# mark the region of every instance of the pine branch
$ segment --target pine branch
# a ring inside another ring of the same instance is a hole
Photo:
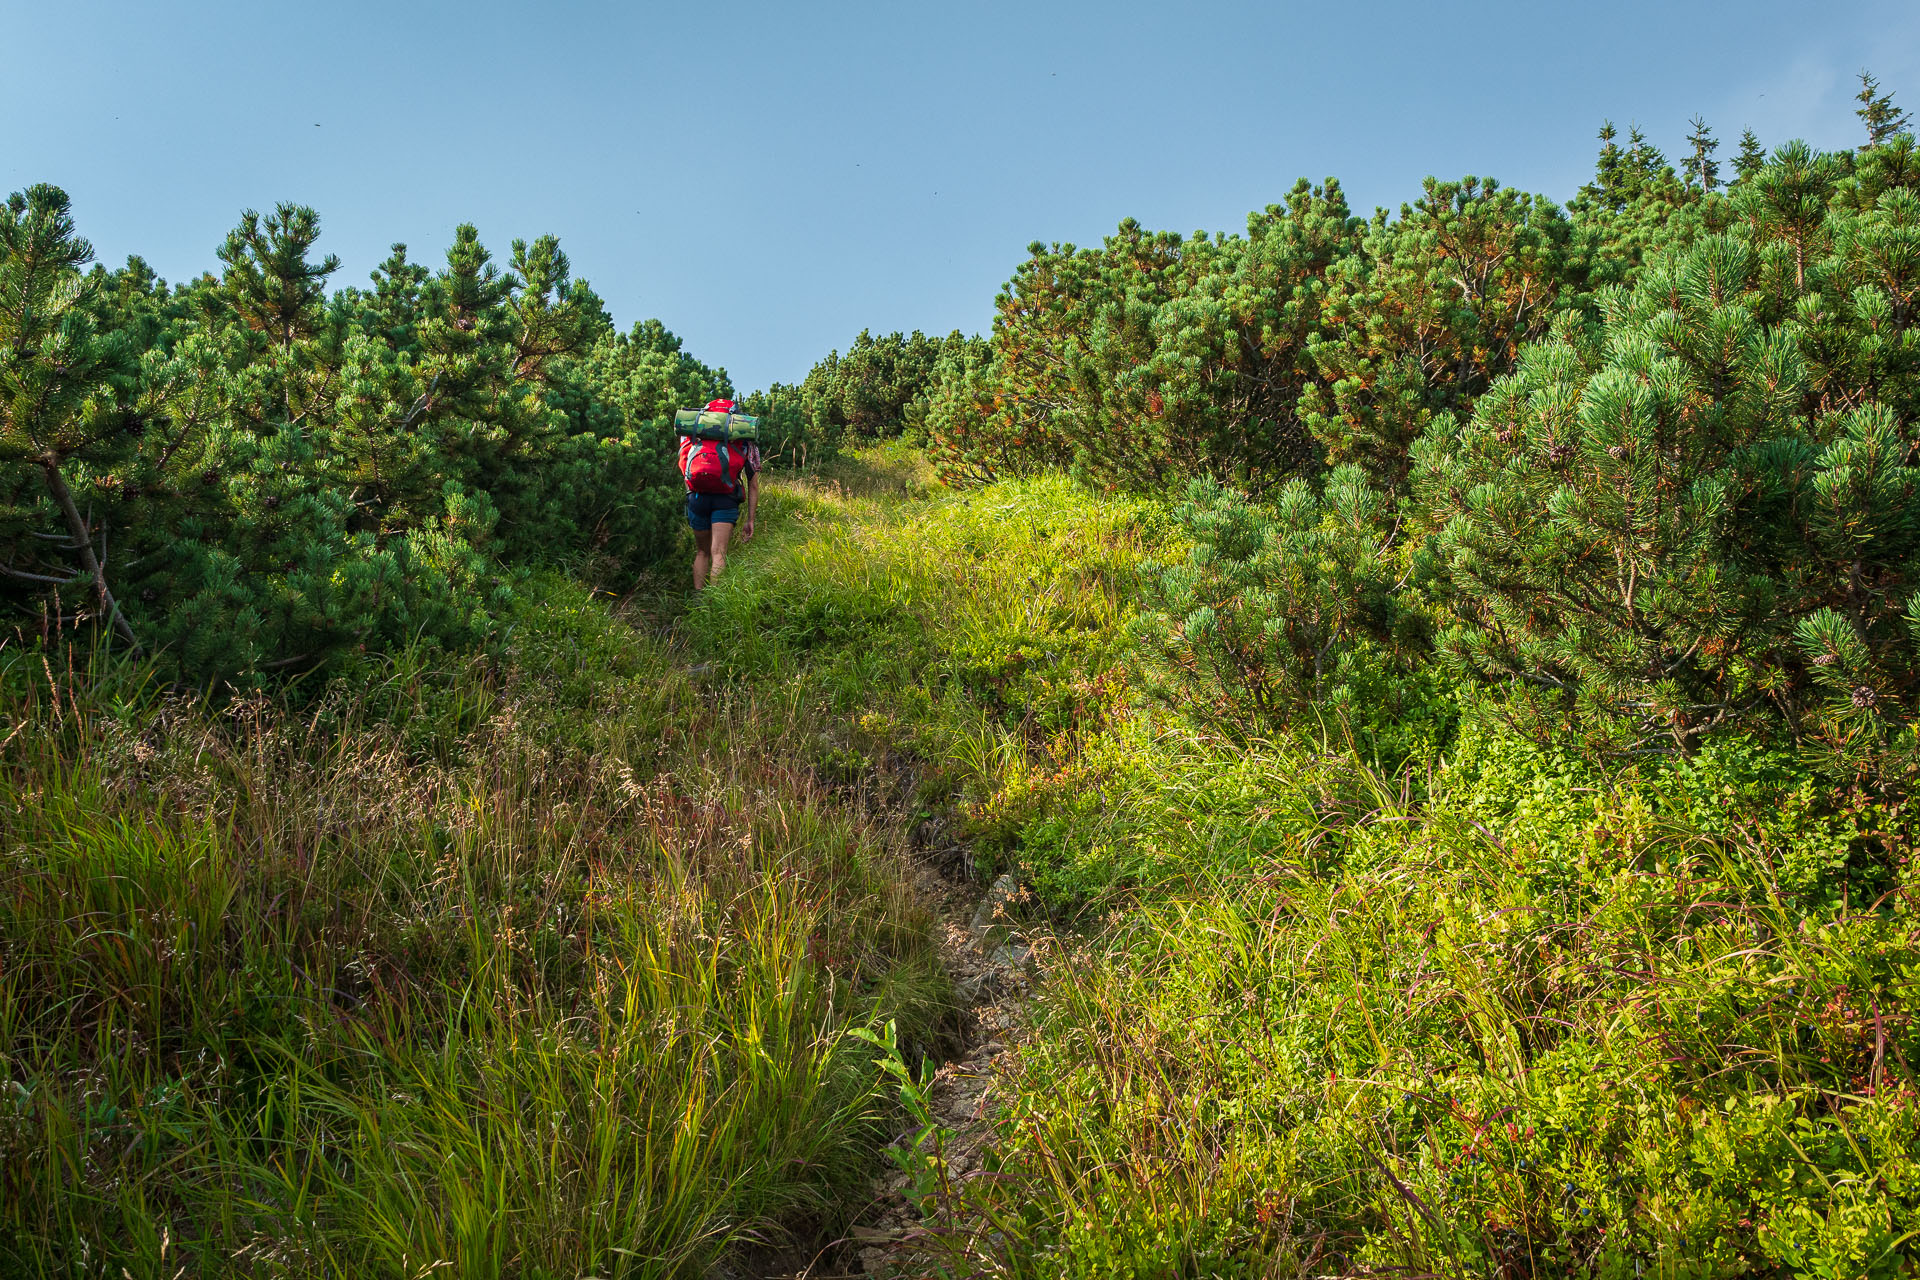
[[[441,379],[441,373],[436,372],[426,391],[419,396],[414,404],[398,425],[398,429],[405,429],[411,426],[418,417],[432,406],[434,394]]]
[[[76,551],[80,549],[80,544],[74,543],[68,535],[57,535],[29,530],[26,535],[38,540],[55,543],[61,550]]]
[[[18,580],[47,584],[57,586],[65,586],[82,580],[87,576],[83,571],[64,578],[47,575],[22,570],[0,563],[0,574]]]
[[[108,616],[113,627],[137,654],[142,648],[109,589],[104,568],[93,549],[90,529],[80,513],[62,474],[57,460],[50,457],[42,462],[43,474],[50,492],[66,519],[87,574],[92,577],[101,611]]]

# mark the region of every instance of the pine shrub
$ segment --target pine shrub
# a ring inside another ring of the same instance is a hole
[[[171,288],[136,258],[120,271],[81,271],[91,254],[57,188],[35,186],[0,209],[0,602],[20,625],[46,634],[89,619],[110,626],[122,644],[155,654],[171,675],[200,685],[241,687],[321,670],[346,655],[423,641],[459,648],[498,632],[518,574],[545,563],[627,580],[678,542],[671,410],[732,391],[724,372],[696,362],[656,320],[616,336],[601,304],[551,237],[514,242],[503,270],[469,226],[460,227],[440,272],[411,261],[400,244],[364,289],[326,290],[338,260],[315,256],[319,216],[300,205],[247,214],[219,250],[224,271]]]

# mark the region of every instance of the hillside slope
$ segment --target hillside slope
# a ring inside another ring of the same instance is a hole
[[[918,1265],[1022,1276],[1414,1274],[1899,1274],[1920,1216],[1912,977],[1920,968],[1904,866],[1854,867],[1877,815],[1832,813],[1792,759],[1742,740],[1613,771],[1526,744],[1489,720],[1434,721],[1385,756],[1336,715],[1269,737],[1225,737],[1151,691],[1178,675],[1141,656],[1142,567],[1183,552],[1158,505],[1096,497],[1059,477],[940,492],[899,446],[769,486],[763,533],[700,600],[660,583],[613,608],[556,579],[529,584],[509,638],[485,655],[410,651],[311,695],[214,707],[164,694],[127,666],[61,669],[37,652],[7,647],[0,809],[0,1072],[11,1100],[0,1123],[1,1251],[24,1274],[656,1276],[852,1265],[832,1246],[867,1215],[884,1145],[913,1119],[878,1058],[913,1076],[966,1034],[923,888],[927,859],[1024,887],[1003,905],[1030,951],[1037,988],[980,1104],[987,1147],[949,1177],[942,1113],[904,1149],[927,1225]],[[897,1057],[849,1034],[895,1022]]]
[[[923,762],[922,803],[958,825],[984,875],[1013,870],[1032,894],[1014,910],[1037,963],[1040,987],[983,1107],[994,1139],[981,1176],[928,1192],[928,1263],[1012,1275],[1540,1274],[1901,1275],[1920,1227],[1913,979],[1919,963],[1902,813],[1845,805],[1791,752],[1733,735],[1687,755],[1600,762],[1528,741],[1470,700],[1452,721],[1423,710],[1384,732],[1375,707],[1338,705],[1267,738],[1200,728],[1184,695],[1153,696],[1181,676],[1142,647],[1154,563],[1179,561],[1176,526],[1158,505],[1098,498],[1055,477],[912,501],[841,505],[831,488],[808,497],[808,536],[760,549],[688,622],[730,638],[738,674],[835,708],[818,748],[851,779],[895,753]]]

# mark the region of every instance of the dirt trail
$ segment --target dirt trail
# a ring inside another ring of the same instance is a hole
[[[954,1136],[943,1146],[947,1179],[956,1188],[981,1172],[981,1154],[992,1135],[988,1119],[996,1058],[1006,1050],[1031,982],[1029,946],[1010,920],[1007,910],[1023,896],[1013,876],[1002,876],[983,896],[973,880],[955,882],[935,869],[943,859],[922,862],[923,890],[939,909],[942,923],[941,954],[963,1007],[962,1050],[939,1068],[928,1092],[932,1116]],[[850,1232],[860,1274],[878,1277],[927,1274],[923,1259],[942,1253],[933,1237],[942,1225],[926,1221],[910,1200],[912,1179],[897,1169],[875,1180],[875,1203]]]
[[[1030,944],[1015,917],[1028,895],[1009,874],[983,889],[970,850],[941,818],[908,823],[915,766],[894,756],[859,789],[858,803],[900,817],[918,893],[936,915],[941,961],[953,983],[958,1009],[953,1033],[929,1091],[930,1108],[939,1125],[954,1135],[943,1147],[948,1184],[957,1187],[981,1172],[981,1154],[992,1136],[987,1117],[992,1105],[994,1063],[1010,1043],[1033,979]],[[948,1256],[937,1241],[942,1225],[925,1220],[910,1198],[912,1182],[908,1174],[889,1168],[874,1179],[872,1202],[857,1215],[847,1235],[804,1267],[773,1270],[765,1280],[847,1280],[852,1277],[925,1276],[935,1258]],[[894,1141],[912,1142],[910,1128]]]

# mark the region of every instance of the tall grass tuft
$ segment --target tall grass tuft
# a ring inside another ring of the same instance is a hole
[[[882,1121],[878,1072],[844,1028],[894,1016],[926,1039],[945,999],[924,912],[911,893],[894,833],[837,801],[781,747],[804,730],[801,708],[697,681],[688,654],[639,637],[564,584],[547,583],[505,652],[469,658],[406,652],[297,706],[249,700],[216,709],[145,686],[127,666],[62,672],[31,651],[0,652],[7,706],[0,791],[0,1243],[9,1275],[256,1275],[696,1276],[727,1248],[829,1237],[864,1194]]]

